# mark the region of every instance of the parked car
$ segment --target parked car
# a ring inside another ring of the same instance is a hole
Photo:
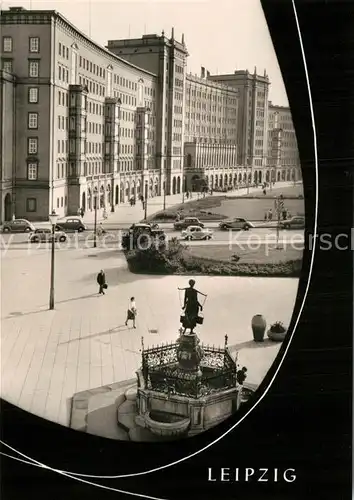
[[[76,231],[81,232],[87,229],[85,225],[79,217],[70,217],[68,218],[57,222],[56,226],[56,230],[59,231]]]
[[[35,230],[35,228],[33,224],[27,220],[25,219],[15,219],[11,221],[9,221],[4,223],[3,228],[3,232],[30,232]]]
[[[212,237],[213,233],[214,232],[207,228],[203,228],[199,226],[189,226],[187,229],[182,231],[181,235],[182,239],[187,240],[210,240]]]
[[[284,220],[280,222],[280,227],[283,229],[303,229],[305,226],[305,218],[301,216],[294,216],[289,219]]]
[[[122,245],[123,249],[129,249],[131,250],[137,247],[137,243],[143,249],[145,245],[149,246],[153,240],[161,243],[162,244],[166,241],[166,236],[163,230],[159,229],[157,224],[142,223],[138,223],[132,225],[129,229],[129,231],[123,234],[122,241]]]
[[[51,229],[43,228],[39,229],[37,229],[29,235],[29,240],[31,243],[48,242],[52,241],[52,233]],[[67,240],[67,236],[65,232],[61,231],[56,231],[54,235],[54,241],[64,242]]]
[[[249,221],[243,218],[236,218],[227,220],[222,221],[219,225],[220,230],[249,230],[250,228],[254,228],[254,225]]]
[[[150,232],[151,230],[155,230],[159,229],[159,227],[157,223],[135,223],[137,224],[132,224],[132,225],[129,229],[130,232],[142,231],[146,231]]]
[[[181,230],[186,229],[190,226],[200,226],[198,227],[204,228],[204,223],[200,222],[198,218],[194,217],[187,217],[185,218],[175,222],[174,225],[174,229],[177,230]]]

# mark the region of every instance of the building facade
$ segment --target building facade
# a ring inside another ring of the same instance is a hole
[[[239,95],[238,110],[237,133],[238,163],[246,172],[246,178],[251,182],[262,183],[265,179],[265,172],[267,163],[268,151],[268,95],[270,82],[265,70],[263,76],[257,74],[256,67],[253,74],[245,70],[236,71],[232,74],[218,75],[209,75],[209,79],[233,87],[238,90]]]
[[[154,153],[156,165],[162,180],[161,186],[167,195],[181,192],[184,166],[184,154],[183,150],[184,134],[184,104],[186,69],[186,63],[188,54],[183,35],[181,41],[176,40],[173,28],[169,39],[163,31],[161,36],[155,34],[145,35],[141,39],[108,40],[107,49],[124,60],[154,74],[157,88],[156,99],[156,118],[157,128],[156,145]]]
[[[6,201],[6,207],[12,206],[12,216],[23,217],[33,220],[46,220],[50,211],[55,210],[61,216],[76,213],[78,209],[91,210],[97,205],[113,211],[118,204],[126,201],[132,196],[153,196],[161,193],[163,180],[160,164],[156,160],[158,146],[161,141],[161,120],[157,120],[157,107],[158,83],[156,75],[142,68],[137,67],[96,44],[55,11],[28,11],[21,8],[14,8],[2,12],[1,23],[2,63],[3,72],[1,82],[1,96],[7,96],[1,112],[13,105],[14,123],[2,120],[2,148],[5,143],[4,135],[14,133],[15,157],[2,151],[2,178],[5,174],[4,161],[8,169],[12,166],[11,190],[7,185]],[[13,78],[14,98],[10,96],[9,81]],[[2,212],[5,206],[3,199]]]
[[[13,165],[15,165],[15,160],[14,156],[16,153],[14,132],[15,132],[14,122],[15,118],[15,78],[11,73],[1,70],[0,73],[0,149],[1,173],[0,171],[1,193],[0,221],[11,219],[14,209],[13,205],[14,201],[13,176]]]
[[[237,89],[212,81],[208,77],[209,75],[202,66],[200,77],[190,74],[186,75],[185,98],[185,117],[184,152],[186,161],[184,175],[186,190],[191,191],[205,189],[225,189],[234,187],[238,183],[237,146],[237,131],[238,93]]]
[[[302,179],[301,172],[301,168],[296,135],[292,119],[290,107],[278,106],[269,101],[268,124],[268,177],[273,181],[290,181]]]
[[[276,126],[272,106],[268,119],[268,97],[269,79],[265,71],[263,76],[243,71],[228,75],[212,75],[203,68],[199,77],[186,72],[188,53],[183,34],[177,41],[173,28],[170,36],[153,34],[134,39],[109,41],[106,47],[99,46],[56,11],[9,8],[1,17],[1,149],[1,197],[0,222],[15,216],[35,220],[46,220],[53,209],[61,216],[75,214],[81,207],[85,211],[94,210],[95,206],[111,211],[132,197],[148,198],[163,194],[177,194],[184,190],[229,189],[246,182],[262,182],[268,179],[274,163],[285,166],[285,176],[295,160],[295,144],[290,112],[280,109]],[[277,132],[278,121],[283,132]],[[284,178],[282,171],[276,180]]]

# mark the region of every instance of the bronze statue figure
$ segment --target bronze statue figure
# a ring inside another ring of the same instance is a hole
[[[199,291],[194,288],[195,280],[190,279],[189,282],[189,287],[185,288],[178,288],[179,291],[185,290],[184,299],[184,303],[182,308],[184,311],[184,316],[181,316],[181,322],[184,329],[183,335],[186,331],[188,327],[190,330],[190,334],[194,333],[193,331],[197,324],[199,319],[199,311],[203,311],[203,307],[200,303],[198,299],[198,294],[206,297],[208,296]]]

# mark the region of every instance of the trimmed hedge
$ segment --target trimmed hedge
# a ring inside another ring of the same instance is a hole
[[[299,277],[302,269],[302,259],[283,261],[276,263],[253,264],[238,262],[240,261],[225,262],[209,259],[190,256],[186,257],[184,251],[185,248],[176,241],[167,249],[163,247],[159,249],[152,247],[147,250],[132,250],[125,252],[129,268],[132,273],[141,274],[172,275],[170,274],[190,275],[233,276],[274,277]]]

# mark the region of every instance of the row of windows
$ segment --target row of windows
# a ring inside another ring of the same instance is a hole
[[[84,144],[84,154],[103,154],[103,143],[97,142],[86,141]],[[63,140],[59,139],[57,142],[57,149],[58,155],[63,154],[67,154],[69,147],[69,140]],[[120,144],[120,149],[119,153],[124,154],[134,154],[134,146],[131,144]],[[70,152],[74,153],[76,149],[75,141],[73,138],[70,142]],[[32,150],[31,154],[38,152]]]
[[[59,41],[58,50],[59,55],[68,60],[69,60],[69,48],[64,45],[60,42]]]
[[[105,97],[106,93],[105,88],[104,86],[94,81],[89,80],[85,77],[79,76],[79,84],[87,87],[89,92],[98,96]]]
[[[65,83],[69,83],[69,70],[65,67],[59,64],[58,67],[58,80],[63,82]]]
[[[88,60],[81,56],[80,55],[79,62],[79,67],[91,73],[104,79],[106,78],[106,70],[103,68]],[[125,88],[132,90],[137,91],[137,83],[120,76],[114,73],[113,75],[113,80],[114,84],[118,85]],[[155,90],[149,87],[145,87],[145,94],[150,96],[155,97]]]
[[[30,53],[39,53],[40,51],[40,41],[39,37],[29,37],[28,42],[28,49]],[[12,53],[13,51],[14,46],[12,37],[8,36],[4,36],[2,40],[3,40],[2,47],[2,52],[5,53]]]
[[[194,100],[190,101],[188,98],[186,102],[186,107],[189,108],[195,108],[204,110],[209,112],[227,114],[236,115],[237,109],[236,107],[230,108],[232,107],[225,107],[208,104],[197,102]]]
[[[177,133],[173,133],[173,141],[178,142],[182,142],[182,134]],[[167,137],[166,138],[167,140]]]
[[[221,102],[234,105],[237,105],[237,99],[226,96],[216,95],[215,93],[209,92],[208,93],[191,89],[191,87],[187,87],[187,94],[191,95],[193,97],[202,98],[202,99],[211,101],[221,103]]]
[[[191,116],[187,116],[187,121],[190,119],[191,122],[196,121],[194,120],[199,121],[211,123],[217,123],[227,125],[225,124],[232,125],[236,125],[236,119],[230,118],[223,118],[214,116],[206,115],[200,115],[198,112],[197,114],[193,113],[188,113],[186,114]]]
[[[186,133],[194,133],[201,134],[199,133],[205,134],[209,134],[213,136],[217,135],[220,136],[236,136],[236,128],[232,129],[219,128],[200,126],[186,125]]]
[[[81,56],[80,55],[79,62],[79,67],[91,73],[104,79],[106,76],[106,70],[103,68],[95,64]]]
[[[175,86],[178,87],[183,88],[184,84],[183,80],[179,79],[180,78],[175,78]]]
[[[39,60],[29,59],[28,62],[28,76],[32,78],[40,77],[39,76],[40,68],[40,64]],[[2,69],[7,72],[9,73],[13,73],[13,60],[4,58],[2,60]]]
[[[182,120],[178,120],[174,119],[173,124],[174,122],[174,127],[179,128],[183,127],[182,126]]]

